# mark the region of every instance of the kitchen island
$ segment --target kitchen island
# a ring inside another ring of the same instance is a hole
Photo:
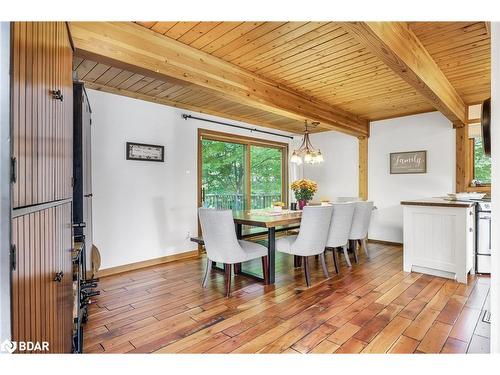
[[[417,272],[454,279],[462,283],[467,283],[467,274],[474,272],[475,220],[475,202],[450,200],[443,198],[426,198],[426,199],[402,201],[403,211],[403,230],[404,242],[403,267],[406,272]]]

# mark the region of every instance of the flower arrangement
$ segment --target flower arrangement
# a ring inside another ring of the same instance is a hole
[[[311,180],[305,179],[294,181],[291,185],[291,189],[294,193],[295,197],[298,201],[308,201],[313,198],[314,194],[317,190],[317,183]]]

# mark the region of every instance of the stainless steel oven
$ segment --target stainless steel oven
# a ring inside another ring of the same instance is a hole
[[[476,210],[476,252],[476,273],[484,273],[488,274],[491,273],[491,203],[487,201],[482,201],[477,203]]]

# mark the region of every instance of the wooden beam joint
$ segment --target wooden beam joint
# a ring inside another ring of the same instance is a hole
[[[466,105],[421,42],[405,22],[348,22],[344,24],[344,28],[369,50],[384,62],[390,68],[431,103],[435,108],[441,112],[452,122],[459,121],[466,123]]]

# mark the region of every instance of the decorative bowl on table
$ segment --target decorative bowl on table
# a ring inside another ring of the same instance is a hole
[[[330,200],[325,198],[322,198],[321,201],[321,206],[330,206],[331,204]]]
[[[283,211],[284,203],[282,202],[274,202],[273,205],[273,211],[276,212],[281,212]]]

